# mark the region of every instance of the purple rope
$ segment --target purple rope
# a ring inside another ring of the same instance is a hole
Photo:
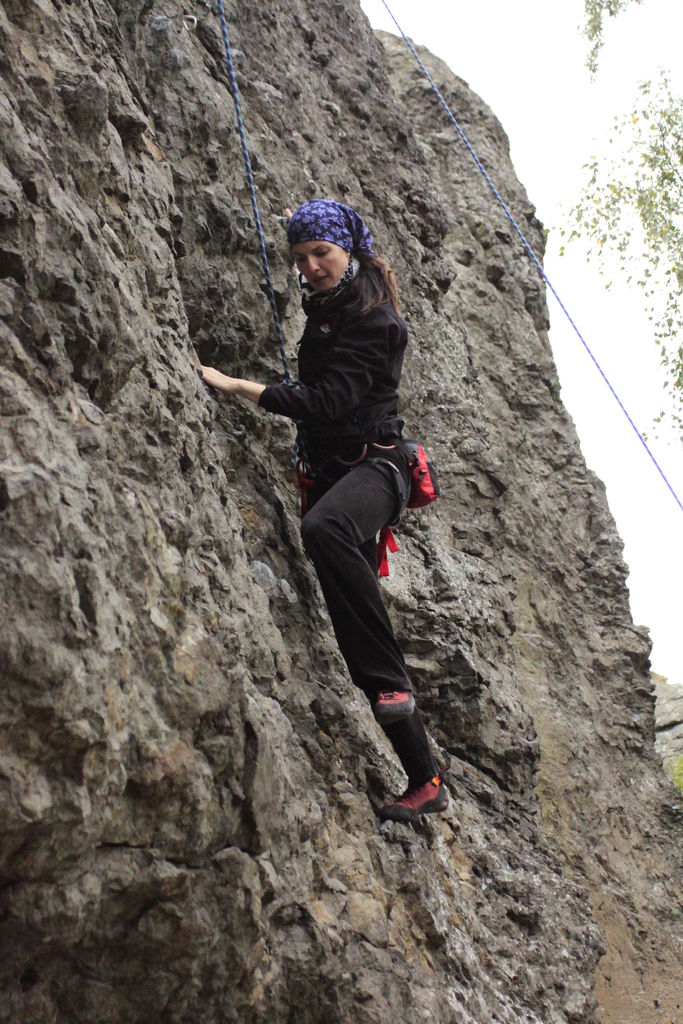
[[[552,293],[583,346],[629,423],[682,512],[683,504],[611,383],[600,365],[544,270],[542,264],[505,203],[453,113],[435,83],[412,43],[406,35],[385,0],[381,1],[429,83],[489,187],[544,281]]]

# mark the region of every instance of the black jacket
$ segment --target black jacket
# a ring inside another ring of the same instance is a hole
[[[385,303],[361,316],[348,301],[313,309],[309,314],[299,351],[299,386],[283,384],[266,387],[258,403],[263,408],[301,422],[304,428],[311,456],[316,459],[350,450],[357,442],[390,440],[401,436],[403,421],[398,415],[398,388],[408,335],[406,325],[390,303]]]

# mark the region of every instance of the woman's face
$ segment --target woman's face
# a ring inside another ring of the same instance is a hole
[[[349,264],[350,254],[337,244],[323,240],[314,240],[295,244],[291,251],[298,270],[315,290],[321,292],[328,291],[336,285],[345,272]]]

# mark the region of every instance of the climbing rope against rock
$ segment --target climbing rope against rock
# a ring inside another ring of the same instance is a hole
[[[570,324],[638,438],[682,512],[683,504],[674,489],[629,413],[596,358],[547,275],[533,248],[526,238],[483,165],[461,126],[431,76],[412,43],[405,33],[385,0],[381,1],[430,85],[490,189],[542,278],[555,298]]]
[[[260,254],[269,301],[284,373],[284,383],[294,387],[298,386],[299,381],[292,379],[285,351],[284,339],[278,314],[263,229],[259,212],[255,186],[246,136],[227,25],[223,0],[217,0],[217,6],[220,19],[230,83],[236,114],[245,169],[251,200],[254,219],[258,237]],[[304,427],[300,422],[296,422],[297,434],[292,447],[290,463],[293,469],[299,462],[307,475],[311,476],[306,437]]]
[[[231,89],[236,112],[239,133],[247,180],[250,193],[254,220],[257,232],[262,265],[267,289],[267,293],[284,371],[285,381],[291,381],[291,376],[285,352],[284,339],[279,319],[263,230],[259,212],[255,186],[242,113],[237,82],[233,62],[232,53],[224,7],[223,0],[217,0],[217,6],[220,19]]]

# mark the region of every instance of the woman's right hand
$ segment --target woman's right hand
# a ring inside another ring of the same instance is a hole
[[[240,395],[257,404],[265,386],[259,383],[239,378],[230,377],[213,368],[201,365],[201,373],[204,383],[226,394]]]
[[[238,379],[230,377],[211,367],[201,365],[201,371],[202,379],[208,385],[227,394],[233,393],[237,392]]]

